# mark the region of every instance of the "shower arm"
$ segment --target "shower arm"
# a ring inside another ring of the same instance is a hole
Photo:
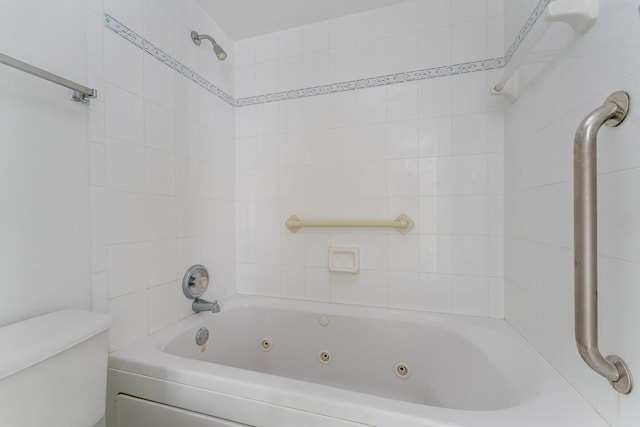
[[[191,37],[194,42],[198,45],[200,45],[201,40],[204,39],[209,40],[212,44],[214,46],[219,46],[215,39],[210,36],[203,34],[199,34],[194,31],[194,32],[191,33]]]
[[[598,342],[597,237],[597,165],[596,156],[598,131],[604,125],[611,127],[618,126],[625,118],[629,109],[629,95],[624,92],[616,92],[609,97],[602,106],[590,113],[579,125],[574,140],[574,261],[575,273],[574,277],[575,293],[575,337],[578,350],[582,358],[594,371],[608,379],[613,388],[620,393],[628,394],[633,386],[631,376],[623,360],[614,355],[603,357],[598,347]]]

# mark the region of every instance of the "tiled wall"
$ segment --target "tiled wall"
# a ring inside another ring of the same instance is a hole
[[[600,15],[593,29],[565,46],[545,46],[554,53],[553,60],[542,69],[534,83],[524,87],[519,101],[505,109],[505,299],[506,319],[556,366],[572,385],[614,426],[637,426],[640,422],[640,395],[635,391],[628,395],[617,394],[604,379],[589,369],[578,354],[573,337],[573,184],[572,143],[577,126],[587,114],[602,104],[606,97],[616,90],[629,91],[633,108],[624,123],[618,128],[604,128],[599,132],[598,149],[599,303],[600,347],[604,355],[618,354],[626,361],[633,376],[637,378],[640,371],[640,316],[637,308],[640,297],[637,279],[640,275],[640,230],[638,198],[640,191],[640,160],[638,149],[640,82],[640,22],[636,1],[626,0],[600,1]],[[522,26],[528,12],[518,9],[529,2],[507,2],[506,28]],[[554,24],[562,29],[565,24]]]
[[[0,65],[0,219],[0,269],[2,276],[0,287],[0,326],[68,307],[88,309],[90,302],[89,241],[87,172],[87,107],[69,100],[68,90],[4,65]],[[85,2],[81,0],[54,2],[3,2],[0,15],[0,52],[75,81],[86,83],[87,66],[85,14]]]
[[[104,0],[104,10],[99,2],[89,2],[88,21],[90,83],[98,88],[99,98],[90,106],[90,165],[92,284],[94,309],[109,312],[116,322],[110,331],[111,347],[115,349],[168,325],[191,313],[190,302],[182,294],[180,279],[189,266],[200,262],[208,267],[212,280],[206,298],[219,298],[235,293],[235,235],[234,108],[224,101],[110,29],[118,22],[225,92],[234,95],[234,47],[228,38],[193,1]],[[192,30],[214,36],[230,55],[226,62],[218,61],[210,48],[195,46],[189,37]],[[105,13],[113,19],[105,26]]]
[[[494,70],[441,77],[237,108],[237,290],[243,293],[376,306],[502,317],[502,250],[502,100],[488,98],[488,86],[498,80],[501,72]],[[246,97],[502,56],[502,1],[470,0],[411,1],[387,8],[238,42],[236,46],[237,98]],[[304,219],[392,219],[404,211],[416,221],[416,227],[404,237],[394,231],[305,229],[293,235],[283,225],[292,213]],[[361,272],[356,275],[327,271],[327,254],[330,247],[360,247]]]

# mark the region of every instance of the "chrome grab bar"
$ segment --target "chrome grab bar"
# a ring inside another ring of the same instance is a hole
[[[608,379],[615,390],[624,394],[630,393],[632,386],[632,379],[624,361],[617,356],[611,355],[604,358],[598,348],[597,263],[597,169],[596,155],[598,130],[604,125],[614,127],[622,123],[629,110],[629,97],[627,93],[619,91],[608,97],[603,105],[592,112],[579,124],[574,141],[574,208],[575,320],[575,335],[577,348],[582,358],[594,371]]]

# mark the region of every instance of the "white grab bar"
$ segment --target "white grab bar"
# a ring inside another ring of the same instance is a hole
[[[410,217],[403,213],[394,220],[392,221],[349,221],[345,220],[339,221],[304,221],[294,215],[290,216],[285,223],[286,227],[293,233],[297,232],[300,228],[309,227],[356,227],[379,228],[395,228],[400,234],[406,234],[414,227],[414,222]]]

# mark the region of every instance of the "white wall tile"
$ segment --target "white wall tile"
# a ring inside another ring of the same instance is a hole
[[[317,86],[329,83],[329,53],[327,49],[322,51],[316,52],[304,55],[304,83],[305,87],[310,87]]]
[[[452,2],[449,0],[423,0],[418,2],[418,28],[421,30],[425,30],[443,27],[450,26],[452,21]]]
[[[178,272],[177,265],[177,242],[174,238],[167,240],[160,240],[147,242],[147,283],[150,287],[166,283],[177,280],[182,272]]]
[[[254,55],[255,63],[257,64],[276,60],[278,57],[278,39],[276,34],[269,34],[263,36],[257,37],[253,39],[254,43]],[[249,63],[245,64],[248,65]]]
[[[114,320],[114,324],[109,328],[109,340],[111,352],[146,336],[148,331],[147,306],[147,290],[137,292],[113,299],[109,301],[109,313]]]
[[[149,333],[152,333],[178,321],[177,302],[178,294],[175,289],[179,286],[177,282],[174,282],[163,285],[157,286],[148,290],[148,323]]]
[[[309,54],[328,49],[329,45],[329,26],[327,22],[321,22],[303,27],[304,51],[305,54]]]
[[[382,307],[387,307],[388,303],[388,273],[385,271],[379,271],[361,270],[359,274],[359,304],[362,305]]]
[[[255,39],[247,39],[243,40],[240,40],[235,43],[236,59],[236,67],[242,67],[255,64]]]
[[[388,188],[389,196],[414,196],[419,194],[419,163],[418,159],[407,159],[403,160],[388,160]]]
[[[453,241],[451,236],[447,235],[420,235],[420,272],[427,273],[452,274],[453,270]]]
[[[453,161],[451,156],[444,157],[435,157],[423,158],[419,160],[419,191],[420,195],[450,195],[453,191]]]
[[[359,276],[354,274],[341,272],[330,272],[331,288],[331,302],[345,304],[358,304],[358,292]]]
[[[91,272],[98,272],[105,271],[107,267],[107,253],[106,234],[106,230],[91,230]]]
[[[442,66],[451,63],[451,28],[447,26],[442,28],[433,29],[421,31],[417,34],[418,40],[418,55],[417,68],[422,69]]]
[[[390,122],[403,121],[416,119],[418,116],[418,102],[417,83],[412,82],[402,84],[392,85],[387,88],[387,120]]]
[[[420,309],[428,311],[450,313],[453,309],[453,276],[444,274],[426,274],[424,273],[420,275]]]
[[[162,63],[155,58],[145,54],[144,61],[144,94],[145,98],[162,106],[169,109],[173,108],[175,97],[174,88],[175,80],[174,76],[176,71]]]
[[[302,28],[294,28],[277,33],[278,41],[278,56],[280,59],[300,56],[304,54],[304,34]]]
[[[487,236],[453,236],[453,270],[454,274],[487,276],[488,272],[488,253],[489,245]]]
[[[331,297],[331,290],[329,273],[326,267],[322,268],[314,267],[305,267],[305,298],[317,301],[330,301]]]
[[[107,83],[114,85],[140,96],[143,94],[143,64],[144,52],[112,31],[105,28],[103,41],[104,43],[104,77]],[[127,64],[127,66],[122,66],[122,64]]]
[[[389,272],[388,277],[388,289],[389,299],[388,303],[390,308],[410,309],[415,310],[420,307],[420,276],[418,273],[396,272]]]
[[[141,144],[144,140],[143,103],[140,97],[114,86],[107,84],[105,87],[105,135],[126,141]]]
[[[356,18],[357,22],[356,26],[357,30],[357,42],[360,43],[376,40],[383,39],[386,37],[386,18],[384,9],[378,9],[366,13],[358,14]]]
[[[454,313],[459,314],[482,316],[487,316],[488,312],[488,281],[487,277],[469,276],[453,276],[453,307]]]
[[[130,1],[126,0],[103,0],[104,11],[120,20],[130,28],[137,32],[142,33],[143,29],[143,4],[142,0],[134,0]]]
[[[94,311],[104,313],[108,313],[108,285],[106,272],[100,272],[98,273],[92,273],[91,278],[91,310]]]
[[[96,143],[89,143],[89,184],[93,186],[104,186],[106,173],[105,170],[105,149],[104,145]]]
[[[420,234],[427,234],[432,235],[441,234],[451,234],[453,229],[453,208],[451,196],[427,196],[420,198]]]
[[[106,183],[107,189],[112,190],[132,192],[144,192],[144,173],[145,157],[144,148],[140,145],[122,141],[111,138],[106,138]]]
[[[410,33],[415,33],[417,30],[417,2],[410,1],[389,7],[386,11],[386,21],[387,37],[393,37],[399,35]]]
[[[117,243],[132,242],[145,240],[145,199],[144,194],[107,191],[107,240],[109,244]]]
[[[390,74],[414,70],[418,69],[418,41],[416,32],[410,32],[410,33],[388,37],[386,40],[386,72]]]
[[[341,48],[354,45],[356,44],[357,18],[356,14],[331,20],[329,23],[329,47],[332,49]]]
[[[278,72],[278,62],[274,60],[273,61],[263,62],[255,65],[255,90],[257,94],[267,94],[277,92],[279,83]]]
[[[281,59],[278,63],[278,69],[277,73],[278,77],[278,91],[284,91],[298,89],[304,87],[304,56],[297,56]],[[255,71],[253,67],[251,67],[253,74],[254,83],[252,89],[247,92],[246,95],[251,95],[258,93],[255,87]]]
[[[489,223],[488,216],[489,211],[488,202],[488,197],[485,195],[467,195],[463,196],[452,196],[452,212],[453,234],[464,235],[484,235],[488,234],[488,227]]]
[[[357,58],[357,48],[355,45],[334,48],[329,51],[329,82],[343,82],[357,79],[358,74],[357,71]]]
[[[386,41],[383,39],[359,43],[357,50],[357,78],[363,78],[379,76],[386,74],[386,64],[387,60],[386,53]]]
[[[146,183],[145,188],[147,193],[162,195],[175,195],[175,157],[169,153],[157,150],[147,148],[145,151],[145,161]]]
[[[282,266],[281,287],[281,296],[287,298],[303,298],[305,293],[305,268],[302,266]]]
[[[485,154],[478,155],[458,156],[453,158],[452,173],[453,176],[452,181],[453,183],[452,188],[453,194],[483,194],[487,193],[487,158]]]
[[[452,20],[453,24],[480,19],[487,17],[487,0],[452,0]]]
[[[147,235],[148,240],[176,238],[176,197],[164,196],[147,195],[146,200],[146,213]]]
[[[175,150],[175,114],[169,110],[159,105],[149,102],[145,102],[145,144],[146,146],[173,153]]]
[[[147,288],[146,287],[146,251],[144,243],[131,243],[133,244],[110,245],[108,248],[108,269],[107,269],[109,288],[109,298],[114,298]]]
[[[422,80],[418,82],[418,99],[419,105],[418,109],[420,118],[429,118],[449,116],[452,110],[452,78],[446,77],[441,78]]]

